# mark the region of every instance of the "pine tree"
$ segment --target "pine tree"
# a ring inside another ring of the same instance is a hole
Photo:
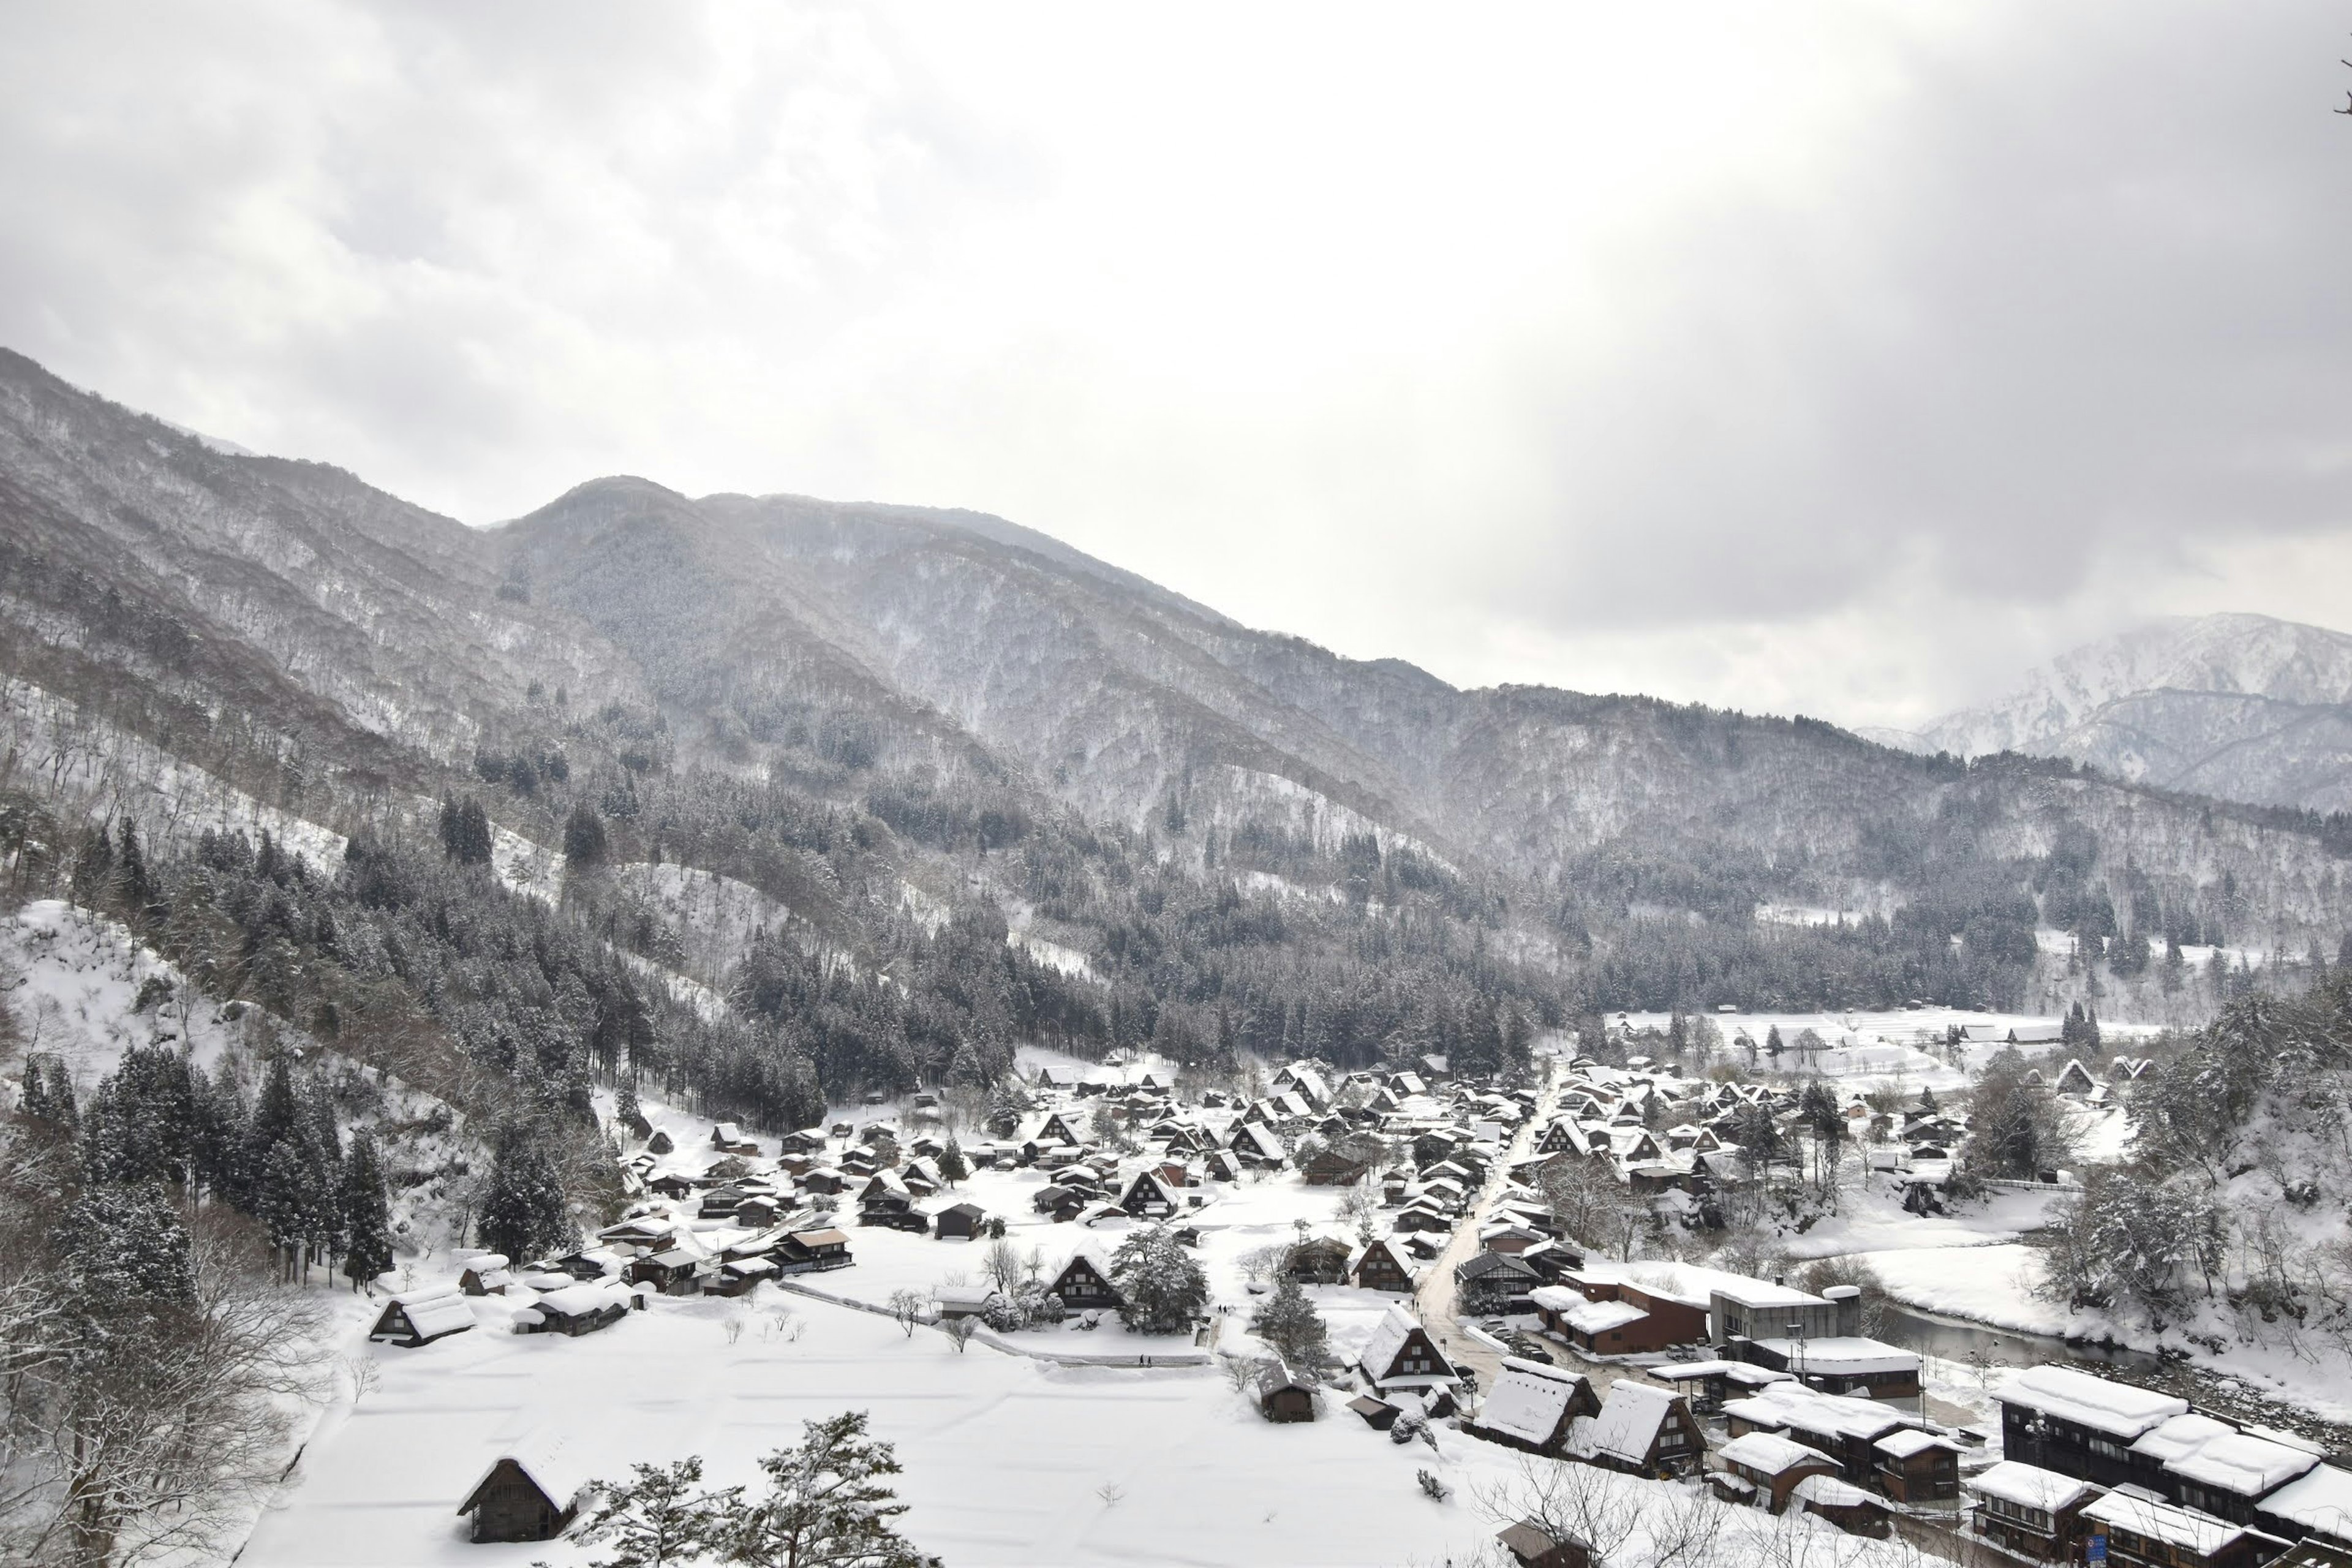
[[[560,1176],[542,1146],[521,1128],[509,1125],[499,1136],[477,1227],[485,1245],[518,1262],[570,1244],[576,1236]]]
[[[938,1568],[938,1560],[926,1556],[897,1533],[896,1521],[908,1508],[881,1479],[902,1472],[892,1446],[866,1436],[867,1414],[853,1411],[821,1422],[805,1422],[803,1444],[770,1454],[759,1461],[771,1484],[768,1494],[740,1510],[740,1527],[730,1533],[729,1560],[763,1568]]]
[[[1319,1371],[1330,1362],[1326,1325],[1294,1276],[1286,1268],[1281,1273],[1275,1289],[1250,1320],[1249,1328],[1294,1370],[1310,1373]]]
[[[387,1191],[373,1135],[363,1128],[354,1132],[349,1156],[345,1162],[338,1198],[346,1235],[343,1271],[355,1289],[392,1268],[393,1244]]]
[[[486,812],[478,801],[470,795],[460,802],[444,796],[439,821],[441,841],[447,858],[461,865],[487,864],[490,860],[493,838]]]
[[[96,830],[86,835],[75,860],[69,882],[73,900],[86,908],[98,908],[110,889],[114,868],[113,845],[109,826],[101,823]]]
[[[1187,1331],[1206,1307],[1208,1289],[1203,1270],[1164,1224],[1132,1232],[1118,1247],[1113,1258],[1113,1282],[1122,1300],[1118,1314],[1129,1331],[1151,1333],[1174,1333]]]
[[[970,1176],[971,1169],[956,1138],[950,1133],[936,1165],[941,1176],[951,1186],[961,1184]]]
[[[608,854],[607,834],[602,819],[593,806],[583,801],[576,805],[566,823],[563,843],[567,863],[574,868],[586,868],[604,865]]]
[[[253,1195],[253,1213],[278,1251],[282,1279],[290,1278],[296,1258],[310,1233],[312,1195],[308,1189],[310,1177],[300,1148],[292,1138],[281,1138],[272,1144],[259,1163]]]
[[[116,863],[115,884],[125,908],[136,918],[144,911],[152,893],[148,871],[133,823],[127,816],[122,822]]]

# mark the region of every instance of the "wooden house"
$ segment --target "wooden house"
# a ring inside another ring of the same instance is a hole
[[[809,1194],[818,1195],[836,1195],[845,1191],[849,1180],[842,1170],[830,1167],[817,1167],[807,1172],[799,1178],[801,1186]]]
[[[983,1316],[1003,1299],[1001,1291],[983,1280],[977,1284],[941,1284],[934,1287],[932,1294],[937,1304],[941,1321]]]
[[[1462,1431],[1483,1439],[1529,1453],[1555,1457],[1566,1452],[1574,1421],[1597,1415],[1601,1408],[1587,1380],[1580,1373],[1519,1357],[1505,1357],[1494,1384],[1480,1402],[1475,1420],[1464,1422]]]
[[[1370,1173],[1369,1163],[1328,1147],[1310,1156],[1300,1167],[1305,1184],[1319,1186],[1344,1186],[1356,1184]]]
[[[597,1331],[622,1319],[630,1310],[629,1293],[609,1285],[580,1283],[541,1294],[532,1306],[516,1316],[517,1332],[549,1333],[577,1337]]]
[[[1117,1309],[1123,1301],[1113,1283],[1109,1259],[1089,1246],[1077,1249],[1048,1285],[1049,1291],[1060,1299],[1066,1310]]]
[[[564,1436],[534,1434],[493,1463],[466,1495],[456,1512],[470,1517],[470,1540],[477,1543],[551,1541],[573,1521],[579,1499],[590,1479],[570,1460]]]
[[[2028,1369],[2006,1382],[1995,1396],[2001,1406],[2004,1457],[2102,1485],[2145,1484],[2146,1468],[2134,1460],[2130,1447],[2153,1429],[2189,1410],[2187,1400],[2106,1380],[2070,1367],[2045,1365]]]
[[[1277,1169],[1286,1162],[1286,1152],[1278,1135],[1263,1124],[1245,1122],[1237,1126],[1228,1138],[1227,1148],[1235,1161],[1245,1168]]]
[[[646,1152],[657,1156],[665,1156],[675,1152],[675,1140],[667,1129],[656,1127],[646,1141]]]
[[[630,1284],[650,1286],[664,1295],[689,1295],[698,1290],[697,1276],[704,1260],[700,1255],[682,1249],[673,1249],[635,1259],[625,1268],[622,1277]]]
[[[1828,1476],[1809,1476],[1800,1480],[1791,1490],[1791,1500],[1801,1512],[1818,1517],[1847,1533],[1884,1539],[1891,1533],[1890,1511],[1883,1501],[1867,1491],[1840,1479]]]
[[[1348,1282],[1360,1289],[1410,1294],[1415,1289],[1415,1275],[1393,1244],[1386,1239],[1376,1239],[1359,1249],[1350,1258],[1348,1269]]]
[[[1464,1310],[1475,1313],[1528,1310],[1530,1293],[1542,1284],[1535,1271],[1514,1255],[1482,1251],[1461,1262],[1454,1270]]]
[[[777,1243],[774,1253],[782,1272],[790,1273],[827,1270],[853,1266],[854,1262],[847,1236],[837,1229],[827,1228],[787,1234]]]
[[[985,1231],[988,1215],[976,1205],[965,1201],[939,1211],[933,1217],[934,1234],[940,1239],[976,1239]]]
[[[2264,1531],[2286,1537],[2316,1537],[2352,1551],[2352,1471],[2327,1462],[2263,1498],[2255,1521]]]
[[[1138,1218],[1169,1218],[1182,1209],[1182,1201],[1156,1170],[1147,1170],[1138,1173],[1129,1184],[1119,1200],[1118,1206],[1128,1214]]]
[[[756,1141],[744,1134],[737,1124],[730,1121],[723,1121],[714,1124],[710,1146],[722,1152],[736,1155],[755,1157],[762,1152]]]
[[[1798,1483],[1811,1476],[1837,1477],[1838,1463],[1818,1451],[1772,1432],[1754,1431],[1731,1438],[1716,1451],[1720,1468],[1711,1479],[1719,1494],[1732,1500],[1753,1501],[1776,1515],[1784,1511]]]
[[[914,1208],[914,1194],[895,1172],[883,1171],[870,1177],[858,1194],[859,1224],[905,1229],[928,1230],[928,1223]]]
[[[1341,1239],[1326,1237],[1310,1237],[1291,1246],[1286,1255],[1283,1268],[1285,1274],[1303,1284],[1337,1284],[1347,1279],[1352,1249]]]
[[[1904,1427],[1874,1439],[1874,1483],[1877,1489],[1899,1502],[1915,1503],[1955,1500],[1959,1496],[1958,1447],[1949,1440],[1916,1428]]]
[[[2252,1527],[2118,1489],[2089,1501],[2081,1509],[2081,1520],[2088,1529],[2105,1535],[2108,1562],[2119,1568],[2258,1568],[2287,1550],[2291,1543]]]
[[[2101,1494],[2101,1489],[2088,1482],[2017,1460],[2004,1459],[1972,1477],[1965,1485],[1979,1502],[1972,1515],[1972,1530],[2011,1553],[2046,1562],[2079,1562],[2086,1534],[2080,1519],[2082,1508]]]
[[[1393,1389],[1451,1388],[1461,1381],[1459,1373],[1429,1336],[1428,1331],[1400,1307],[1391,1306],[1373,1330],[1356,1363],[1366,1381],[1384,1394]]]
[[[483,1253],[467,1261],[459,1277],[459,1289],[464,1295],[476,1297],[505,1293],[514,1279],[507,1258],[503,1254]]]
[[[391,1296],[370,1331],[369,1338],[412,1349],[441,1338],[475,1328],[477,1321],[458,1288],[452,1284]]]
[[[649,1191],[674,1201],[684,1201],[697,1190],[695,1181],[680,1173],[667,1173],[650,1179],[646,1184]]]
[[[764,1228],[774,1224],[786,1210],[782,1201],[773,1194],[759,1194],[745,1196],[738,1206],[733,1216],[738,1225],[751,1228]]]
[[[1589,1568],[1591,1554],[1589,1545],[1572,1534],[1556,1533],[1552,1529],[1534,1520],[1521,1520],[1498,1531],[1495,1539],[1518,1568]]]
[[[827,1146],[827,1140],[823,1129],[812,1128],[786,1133],[779,1141],[779,1154],[786,1156],[804,1156],[822,1153]]]
[[[1658,1478],[1687,1473],[1696,1468],[1706,1452],[1701,1429],[1685,1397],[1670,1389],[1622,1378],[1613,1384],[1589,1435],[1589,1456],[1594,1463],[1630,1474]]]
[[[1262,1415],[1269,1423],[1312,1422],[1316,1417],[1316,1386],[1311,1381],[1297,1377],[1279,1360],[1270,1360],[1260,1368],[1255,1382],[1255,1399]]]
[[[717,1271],[700,1278],[704,1294],[726,1297],[739,1297],[749,1293],[762,1280],[776,1278],[781,1270],[772,1256],[758,1256],[740,1258],[731,1258],[721,1264]]]

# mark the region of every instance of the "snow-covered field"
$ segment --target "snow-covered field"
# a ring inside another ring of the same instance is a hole
[[[1518,1455],[1443,1429],[1437,1447],[1393,1444],[1330,1401],[1314,1424],[1267,1425],[1215,1369],[1139,1371],[1063,1367],[974,1346],[961,1354],[932,1330],[908,1335],[883,1318],[801,1300],[781,1330],[767,1289],[751,1301],[659,1300],[602,1333],[578,1340],[498,1332],[495,1306],[479,1329],[418,1349],[371,1348],[381,1384],[325,1421],[242,1554],[244,1568],[581,1563],[591,1554],[569,1542],[472,1546],[455,1508],[487,1468],[520,1439],[565,1435],[564,1466],[579,1478],[625,1476],[630,1463],[701,1455],[716,1485],[756,1481],[756,1458],[800,1437],[800,1423],[851,1409],[869,1411],[875,1436],[897,1445],[908,1537],[955,1565],[1415,1564],[1467,1560],[1497,1527],[1481,1500],[1511,1492],[1520,1478]],[[1601,1484],[1653,1506],[1687,1497],[1686,1489],[1591,1473]],[[1869,1562],[1884,1550],[1805,1521],[1845,1563]],[[1423,1495],[1414,1476],[1427,1468],[1454,1489],[1444,1503]],[[1752,1509],[1732,1515],[1735,1537],[1774,1526]]]

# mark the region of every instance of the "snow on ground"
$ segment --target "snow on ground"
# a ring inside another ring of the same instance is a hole
[[[581,1339],[503,1333],[487,1302],[482,1327],[416,1350],[372,1348],[382,1384],[320,1432],[240,1559],[247,1568],[343,1568],[348,1565],[583,1563],[590,1553],[566,1542],[472,1546],[455,1508],[490,1464],[531,1433],[567,1434],[567,1461],[586,1477],[624,1477],[630,1463],[702,1455],[709,1484],[755,1483],[757,1457],[799,1439],[802,1422],[852,1409],[870,1412],[874,1436],[897,1445],[905,1533],[925,1550],[956,1564],[1396,1564],[1466,1560],[1496,1529],[1477,1499],[1517,1479],[1518,1455],[1444,1430],[1436,1455],[1420,1442],[1400,1447],[1350,1417],[1332,1396],[1314,1424],[1268,1425],[1217,1371],[1066,1368],[973,1346],[960,1355],[940,1334],[919,1327],[910,1338],[882,1319],[762,1289],[748,1301],[660,1299],[603,1332]],[[1672,1485],[1592,1474],[1645,1504],[1685,1494]],[[1426,1468],[1454,1488],[1450,1501],[1432,1501],[1414,1481]],[[1735,1533],[1773,1527],[1759,1510],[1737,1511]],[[772,1314],[780,1302],[793,1307],[793,1325],[780,1331]],[[1884,1551],[1823,1534],[1847,1551]]]
[[[605,874],[620,895],[625,910],[645,911],[678,939],[688,973],[706,985],[718,985],[758,937],[775,934],[792,919],[789,908],[746,883],[714,872],[669,863],[634,862],[613,866]]]
[[[2020,1241],[1969,1247],[1901,1247],[1856,1255],[1874,1270],[1889,1296],[1898,1302],[1947,1316],[1962,1317],[2000,1328],[2039,1334],[2061,1333],[2068,1329],[2068,1314],[2062,1309],[2036,1299],[2032,1292],[2041,1278],[2042,1261],[2032,1247]]]
[[[135,1046],[186,1039],[198,1064],[209,1070],[243,1026],[223,1016],[220,1005],[188,990],[178,969],[139,943],[121,922],[57,899],[34,901],[0,921],[0,984],[9,987],[5,1002],[16,1016],[26,1049],[58,1053],[64,1059],[79,1095],[86,1095]],[[173,988],[173,999],[135,1013],[134,1003],[151,980]]]
[[[1899,1185],[1890,1176],[1876,1173],[1850,1182],[1841,1192],[1841,1212],[1820,1220],[1801,1235],[1785,1238],[1783,1245],[1791,1257],[1808,1259],[1850,1254],[1931,1249],[1980,1249],[1990,1243],[2014,1241],[2042,1226],[2050,1207],[2062,1194],[1995,1188],[1982,1200],[1954,1205],[1954,1213],[1920,1216],[1902,1209]]]
[[[1087,954],[1026,931],[1008,931],[1007,942],[1024,951],[1035,961],[1069,977],[1095,981],[1098,980]]]
[[[204,830],[242,831],[257,841],[263,831],[320,869],[340,865],[346,841],[341,835],[260,801],[200,768],[36,685],[13,679],[0,683],[0,756],[14,755],[28,786],[45,789],[50,802],[94,798],[113,813],[130,815],[157,848],[176,851],[190,847]]]

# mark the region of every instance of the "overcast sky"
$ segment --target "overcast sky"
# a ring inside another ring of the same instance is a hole
[[[1237,616],[1363,657],[1403,656],[1462,685],[1522,680],[1901,723],[1990,692],[2038,658],[2158,613],[2242,609],[2352,626],[2352,135],[2351,5],[2265,0],[1417,7],[877,5],[123,5],[17,3],[0,55],[0,339],[80,384],[250,447],[328,460],[469,522],[519,515],[589,476],[633,471],[672,486],[973,506],[1043,530]]]

